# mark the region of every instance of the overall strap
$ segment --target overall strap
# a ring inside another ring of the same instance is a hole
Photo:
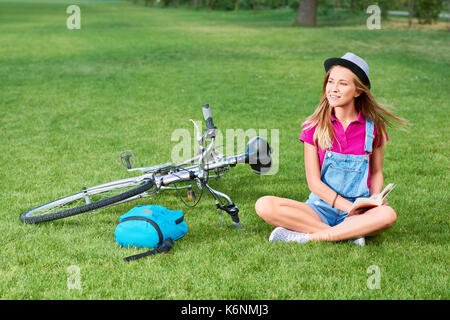
[[[374,137],[374,133],[373,135],[374,129],[374,124],[370,119],[366,118],[365,133],[365,140],[364,151],[368,153],[372,153],[372,148]]]

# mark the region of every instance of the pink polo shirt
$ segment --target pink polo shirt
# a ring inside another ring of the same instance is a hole
[[[335,136],[331,150],[333,152],[344,154],[361,155],[365,154],[364,148],[365,140],[365,119],[359,111],[357,120],[350,123],[345,131],[341,123],[331,114],[331,120],[333,125]],[[313,127],[306,130],[304,128],[308,125],[305,125],[298,140],[316,146],[313,138],[316,126]],[[320,167],[322,167],[326,151],[317,146],[320,163]],[[376,125],[374,128],[374,137],[376,137],[377,133]],[[370,188],[370,171],[369,169],[368,186]],[[381,140],[377,147],[381,146]],[[338,142],[335,140],[339,141],[341,147],[340,149]],[[389,140],[387,136],[385,140]],[[369,157],[369,163],[370,161],[370,155]]]

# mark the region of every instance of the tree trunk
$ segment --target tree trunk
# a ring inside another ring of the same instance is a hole
[[[409,29],[412,25],[413,9],[414,4],[414,0],[409,0],[408,3],[408,23]]]
[[[235,0],[235,4],[234,11],[238,11],[239,5],[239,0]]]
[[[300,0],[298,15],[295,24],[301,26],[312,26],[310,27],[316,26],[316,19],[318,4],[318,0]]]

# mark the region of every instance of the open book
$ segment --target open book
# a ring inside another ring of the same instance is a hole
[[[396,185],[391,183],[386,186],[376,198],[357,198],[354,202],[350,211],[358,209],[366,209],[366,210],[382,205],[383,201],[387,196],[393,189]]]

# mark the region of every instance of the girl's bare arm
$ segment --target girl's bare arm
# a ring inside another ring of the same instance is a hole
[[[379,147],[374,149],[372,153],[370,165],[370,192],[371,196],[379,194],[382,190],[384,181],[383,176],[383,148]]]

